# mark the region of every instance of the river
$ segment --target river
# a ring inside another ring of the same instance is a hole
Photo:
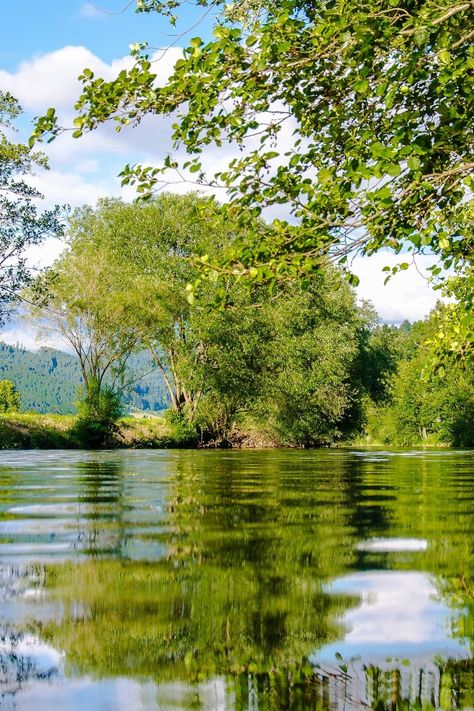
[[[408,451],[388,450],[158,451],[2,451],[0,460],[0,708],[38,711],[200,709],[447,709],[474,708],[474,505],[474,453],[449,450]]]

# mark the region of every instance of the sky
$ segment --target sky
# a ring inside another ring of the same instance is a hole
[[[27,140],[32,130],[34,117],[41,115],[52,105],[56,108],[62,125],[71,125],[75,102],[80,92],[79,74],[85,67],[110,80],[122,69],[130,65],[129,44],[145,41],[149,43],[160,82],[165,82],[187,41],[193,36],[210,37],[213,17],[187,3],[175,29],[157,15],[135,14],[133,0],[23,0],[15,3],[3,1],[0,12],[0,89],[9,91],[18,98],[24,110],[15,140]],[[127,201],[136,197],[132,188],[122,189],[118,174],[125,164],[142,163],[159,165],[171,146],[171,119],[149,118],[137,128],[115,133],[113,126],[106,126],[80,139],[74,139],[67,133],[43,148],[49,157],[50,169],[34,176],[32,180],[44,195],[43,205],[67,204],[73,207],[85,204],[94,205],[100,197],[121,196]],[[437,296],[426,281],[426,269],[433,261],[431,257],[418,258],[416,267],[397,275],[385,288],[383,266],[407,260],[387,253],[380,253],[369,259],[356,258],[351,268],[360,277],[359,298],[371,299],[383,321],[398,323],[406,318],[412,321],[424,317],[435,304]],[[50,264],[62,249],[60,241],[50,240],[39,249],[32,250],[31,258],[36,267]],[[0,335],[0,339],[35,346],[34,334],[23,325],[9,324]],[[225,148],[220,151],[210,148],[204,156],[206,167],[211,174],[222,167],[233,153]],[[193,186],[180,185],[173,188],[182,192]],[[172,45],[164,55],[162,49]]]

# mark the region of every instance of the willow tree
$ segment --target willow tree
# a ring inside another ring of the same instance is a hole
[[[224,221],[218,211],[196,194],[179,195],[161,194],[158,198],[142,204],[126,204],[118,200],[104,200],[94,209],[86,207],[77,210],[70,221],[67,251],[38,286],[41,300],[43,290],[46,296],[40,314],[42,323],[68,341],[79,358],[85,383],[90,374],[105,383],[134,349],[148,350],[154,366],[159,370],[168,390],[171,409],[180,417],[193,421],[200,405],[224,378],[229,407],[233,412],[249,395],[263,361],[256,353],[260,353],[261,331],[256,330],[257,316],[252,310],[245,315],[241,309],[252,300],[249,291],[231,280],[225,297],[233,309],[225,313],[208,307],[222,289],[222,285],[207,282],[202,285],[200,303],[192,309],[185,286],[199,274],[193,259],[194,255],[217,255],[222,248],[244,234],[241,228],[234,229]]]
[[[94,250],[93,244],[70,232],[65,250],[52,266],[37,277],[26,292],[30,306],[29,311],[35,325],[41,334],[61,340],[77,357],[81,372],[87,418],[109,421],[109,415],[113,412],[116,420],[120,412],[118,392],[123,384],[126,362],[138,343],[137,333],[128,325],[124,302],[118,296],[110,269],[104,256]]]

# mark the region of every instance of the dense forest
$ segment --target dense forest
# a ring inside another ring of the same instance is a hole
[[[55,349],[43,347],[36,351],[30,351],[20,345],[14,346],[0,342],[0,380],[8,380],[13,383],[20,396],[22,410],[27,412],[67,414],[76,412],[75,402],[79,399],[79,389],[82,381],[78,359],[72,355]],[[148,356],[144,353],[132,356],[130,365],[135,375],[142,373],[142,377],[124,390],[123,399],[126,409],[135,408],[142,410],[161,410],[169,406],[164,384],[160,375],[151,370]]]

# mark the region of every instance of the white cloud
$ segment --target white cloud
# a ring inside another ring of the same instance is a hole
[[[31,268],[40,269],[50,266],[59,255],[64,248],[64,244],[62,240],[55,238],[48,238],[41,244],[30,247],[27,251],[28,262]]]
[[[65,132],[52,143],[39,146],[48,156],[52,170],[48,173],[40,170],[32,182],[45,194],[49,205],[55,202],[76,205],[84,203],[92,204],[100,197],[107,195],[137,196],[134,191],[121,191],[118,174],[126,163],[145,162],[145,158],[158,163],[171,148],[171,117],[150,117],[143,119],[137,128],[125,128],[118,133],[112,123],[106,124],[78,139],[72,138],[72,131]],[[0,71],[0,85],[14,94],[29,115],[41,115],[51,106],[57,108],[60,126],[71,127],[74,115],[74,105],[80,94],[82,84],[76,79],[86,66],[109,82],[123,69],[129,68],[134,63],[130,56],[119,57],[107,64],[84,46],[68,46],[21,63],[15,72]],[[164,54],[160,49],[153,55],[154,69],[158,74],[157,84],[164,84],[175,63],[182,55],[181,48],[172,48]],[[29,129],[23,139],[27,140]]]
[[[97,7],[86,0],[81,6],[79,10],[79,17],[87,19],[98,20],[104,20],[108,19],[108,15]]]
[[[74,207],[86,204],[94,206],[99,198],[121,195],[125,198],[130,196],[130,189],[122,193],[119,180],[113,174],[85,176],[79,173],[53,169],[31,177],[28,181],[41,191],[45,199],[41,203],[42,208],[49,207],[56,204],[67,204]]]
[[[52,106],[61,109],[65,107],[71,109],[78,97],[81,85],[77,78],[84,68],[88,67],[101,74],[110,74],[110,67],[85,47],[67,46],[53,52],[38,56],[32,59],[21,63],[15,73],[11,74],[4,71],[0,71],[0,82],[4,88],[9,90],[17,97],[24,108],[36,112],[41,112]]]
[[[99,163],[97,160],[90,158],[92,159],[87,159],[78,161],[74,166],[74,171],[78,173],[88,174],[91,173],[97,173],[99,168]]]
[[[48,107],[53,106],[59,111],[65,109],[71,112],[83,86],[77,79],[84,69],[88,68],[106,81],[110,81],[118,75],[121,70],[130,68],[133,64],[133,59],[128,55],[113,60],[109,63],[105,62],[85,47],[70,45],[48,53],[36,56],[21,63],[16,71],[12,73],[0,69],[0,83],[4,90],[9,90],[15,95],[26,110],[37,112],[45,111]],[[173,47],[165,52],[158,49],[151,57],[153,69],[157,75],[157,85],[163,85],[171,73],[175,63],[182,55],[181,47]]]
[[[14,345],[18,344],[24,347],[28,350],[35,351],[42,347],[46,346],[57,349],[65,352],[67,349],[64,343],[61,339],[48,338],[48,339],[37,337],[36,332],[32,327],[26,324],[24,325],[18,324],[7,327],[0,331],[0,340],[8,344]]]
[[[436,262],[436,257],[427,255],[423,255],[416,258],[416,265],[411,265],[409,269],[401,272],[392,277],[386,285],[383,284],[388,272],[382,272],[384,266],[392,267],[397,264],[410,261],[410,257],[406,255],[396,255],[385,252],[381,252],[369,257],[356,257],[352,264],[352,270],[360,279],[360,283],[357,288],[357,292],[360,298],[370,300],[383,320],[394,323],[398,323],[406,319],[413,321],[424,318],[434,307],[440,296],[439,292],[434,291],[428,280],[429,273],[426,269]]]

